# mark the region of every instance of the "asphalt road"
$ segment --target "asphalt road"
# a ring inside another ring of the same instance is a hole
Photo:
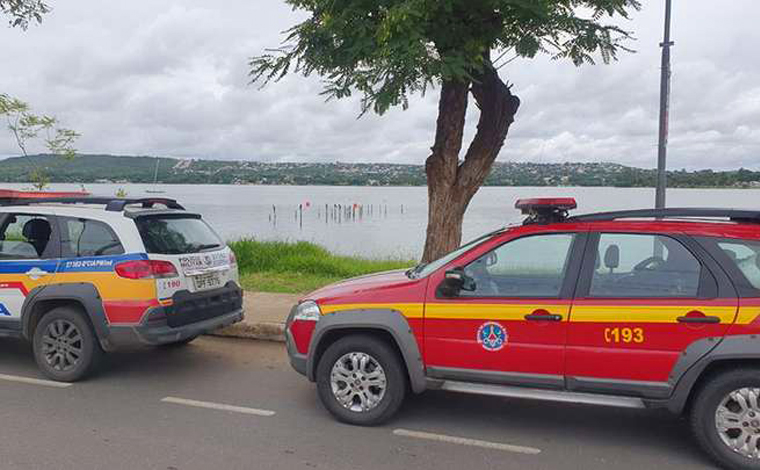
[[[591,469],[691,469],[714,468],[692,441],[686,422],[662,412],[569,405],[436,392],[430,392],[409,399],[396,419],[381,428],[359,428],[336,423],[320,405],[313,385],[289,368],[283,344],[220,338],[202,338],[184,348],[147,350],[108,356],[99,375],[62,389],[44,383],[19,383],[16,377],[41,379],[26,343],[0,339],[0,468],[7,469],[302,469]],[[415,437],[419,431],[435,436]],[[216,409],[227,405],[242,409]]]

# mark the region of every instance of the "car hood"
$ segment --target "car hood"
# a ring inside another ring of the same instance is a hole
[[[395,270],[367,275],[353,278],[329,285],[313,292],[304,297],[303,300],[313,300],[319,303],[326,302],[330,303],[336,301],[343,303],[347,301],[353,302],[360,296],[364,300],[371,301],[374,294],[378,294],[417,284],[421,280],[415,279],[411,279],[405,274],[406,270]]]

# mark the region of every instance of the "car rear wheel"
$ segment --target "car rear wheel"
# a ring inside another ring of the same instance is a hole
[[[60,307],[52,310],[43,316],[34,331],[33,338],[33,349],[36,362],[43,373],[53,380],[65,382],[73,382],[82,379],[93,370],[102,352],[97,339],[88,322],[79,311],[66,307]]]
[[[353,335],[341,339],[330,346],[322,356],[317,367],[317,385],[320,398],[325,407],[339,420],[350,424],[368,426],[380,424],[393,416],[398,410],[403,402],[407,388],[406,372],[395,349],[386,342],[368,335]]]
[[[699,444],[724,468],[744,470],[760,470],[760,369],[736,369],[713,377],[698,393],[691,409],[691,422],[694,433]]]

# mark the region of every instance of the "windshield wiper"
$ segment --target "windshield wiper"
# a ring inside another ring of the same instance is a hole
[[[193,251],[197,253],[203,251],[216,248],[219,248],[221,245],[217,243],[211,243],[213,244],[209,244],[191,245],[190,247]]]

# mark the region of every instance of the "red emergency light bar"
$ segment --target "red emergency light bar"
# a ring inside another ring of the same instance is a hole
[[[0,200],[9,201],[17,201],[39,199],[43,199],[63,197],[78,197],[89,196],[91,193],[84,191],[22,191],[16,190],[0,189]]]
[[[567,218],[568,211],[577,208],[577,204],[574,198],[528,198],[526,199],[518,199],[515,204],[515,208],[519,209],[522,214],[528,215],[524,222],[525,224],[532,223],[544,223],[561,222]]]
[[[551,209],[571,210],[577,208],[577,204],[574,198],[566,198],[538,198],[518,199],[515,204],[515,208],[520,209],[525,214],[533,210],[547,208],[545,209],[553,208]]]

